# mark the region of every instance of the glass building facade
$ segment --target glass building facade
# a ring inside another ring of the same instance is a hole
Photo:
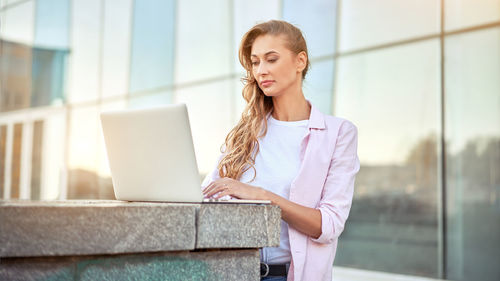
[[[238,45],[243,34],[256,23],[270,19],[284,19],[299,27],[307,39],[311,68],[304,84],[304,93],[322,112],[349,119],[358,126],[361,169],[356,180],[355,195],[349,220],[340,239],[335,265],[347,267],[453,280],[500,280],[500,0],[329,0],[257,0],[253,1],[233,0],[0,0],[0,199],[114,199],[99,118],[99,112],[113,109],[138,108],[182,102],[188,105],[195,148],[201,178],[213,167],[225,136],[236,123],[245,103],[241,96],[243,70],[237,58]]]

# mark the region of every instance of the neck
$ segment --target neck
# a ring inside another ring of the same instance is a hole
[[[272,98],[273,102],[273,107],[272,116],[276,119],[282,121],[294,121],[305,120],[309,119],[311,107],[308,103],[304,96],[301,88],[299,87],[297,91],[293,92],[289,92],[285,94]]]

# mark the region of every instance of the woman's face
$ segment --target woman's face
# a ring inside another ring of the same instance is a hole
[[[266,96],[279,96],[296,87],[301,88],[302,72],[305,66],[304,59],[305,53],[297,55],[285,47],[285,41],[284,36],[266,35],[261,35],[254,40],[251,50],[252,73],[256,80],[260,88]]]

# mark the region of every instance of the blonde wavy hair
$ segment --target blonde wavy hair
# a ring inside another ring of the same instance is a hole
[[[285,39],[286,48],[296,54],[304,52],[308,55],[306,42],[300,29],[287,22],[278,20],[272,20],[255,25],[243,37],[239,49],[239,58],[240,62],[246,71],[246,76],[241,79],[244,84],[242,92],[243,97],[247,103],[245,108],[237,125],[229,132],[220,150],[224,155],[219,163],[218,168],[220,177],[227,177],[239,180],[243,173],[252,168],[254,171],[254,180],[256,175],[255,166],[255,157],[259,150],[258,138],[265,136],[267,129],[267,115],[272,112],[273,108],[272,98],[268,96],[264,95],[252,73],[251,50],[253,44],[256,38],[260,36],[269,34],[275,36],[284,35]],[[308,59],[307,64],[302,73],[302,79],[305,78],[309,65]]]

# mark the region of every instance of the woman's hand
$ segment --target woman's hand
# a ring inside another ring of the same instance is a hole
[[[261,200],[265,200],[264,196],[265,192],[262,188],[246,184],[228,177],[218,179],[209,184],[203,191],[204,197],[210,198],[215,195],[217,199],[227,195],[240,199]]]
[[[322,219],[320,210],[303,206],[288,200],[276,194],[259,187],[246,184],[230,178],[222,178],[214,181],[207,186],[203,191],[204,196],[210,198],[215,195],[215,198],[219,198],[228,195],[241,199],[258,200],[270,200],[272,204],[277,205],[281,208],[283,220],[296,229],[313,238],[318,238],[322,232]]]

